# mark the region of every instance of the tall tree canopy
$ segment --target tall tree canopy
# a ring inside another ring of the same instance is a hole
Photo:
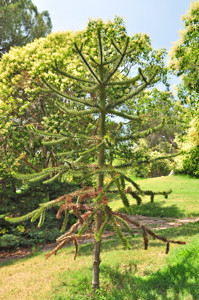
[[[36,38],[44,37],[51,32],[52,26],[50,17],[48,11],[38,12],[37,7],[33,4],[31,0],[0,0],[0,58],[2,54],[9,51],[11,47],[16,46],[22,46],[32,41]]]

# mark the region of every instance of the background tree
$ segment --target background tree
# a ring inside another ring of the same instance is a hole
[[[60,143],[69,143],[71,139],[79,141],[86,141],[86,144],[80,143],[79,148],[74,151],[58,152],[54,153],[58,158],[65,157],[65,163],[59,166],[44,169],[40,172],[28,174],[15,174],[21,179],[33,182],[42,181],[46,184],[50,184],[62,176],[72,176],[78,178],[82,183],[82,188],[74,192],[66,194],[52,201],[40,204],[39,208],[22,217],[5,219],[14,223],[29,219],[33,221],[39,218],[39,227],[43,224],[46,210],[58,205],[58,219],[64,211],[65,217],[62,230],[64,233],[69,211],[73,211],[77,218],[77,222],[57,240],[59,245],[51,252],[47,256],[57,252],[61,248],[70,241],[74,241],[77,256],[78,240],[83,240],[91,237],[94,238],[93,269],[92,288],[93,292],[99,288],[99,279],[100,251],[102,235],[108,223],[111,223],[114,229],[124,246],[130,248],[129,243],[121,231],[120,224],[124,225],[129,233],[133,233],[128,223],[132,223],[136,226],[142,228],[145,248],[146,250],[148,246],[148,235],[163,241],[167,244],[166,250],[168,254],[170,243],[175,242],[159,236],[150,230],[136,222],[132,222],[127,215],[112,211],[108,204],[110,194],[118,194],[127,210],[129,209],[129,201],[126,194],[131,195],[136,200],[145,194],[153,197],[156,193],[142,190],[130,177],[126,176],[126,169],[133,166],[137,156],[133,156],[134,149],[132,149],[132,156],[127,163],[113,164],[108,164],[107,153],[118,144],[131,140],[136,144],[141,139],[160,129],[164,123],[159,124],[155,127],[140,131],[136,125],[134,131],[127,133],[121,129],[122,125],[115,120],[115,126],[109,126],[108,116],[120,117],[131,122],[141,122],[144,116],[121,112],[122,106],[130,99],[134,100],[136,96],[146,88],[158,82],[162,73],[161,64],[146,64],[144,69],[139,67],[137,76],[127,78],[120,70],[129,59],[133,59],[137,49],[136,40],[125,35],[118,37],[117,41],[107,39],[106,31],[109,27],[99,20],[91,24],[96,33],[93,37],[93,48],[75,42],[74,47],[86,71],[84,78],[67,71],[69,68],[63,69],[63,63],[56,61],[52,68],[56,72],[66,78],[74,81],[84,96],[78,97],[57,88],[53,78],[45,73],[41,74],[45,85],[59,97],[70,100],[74,104],[80,104],[81,108],[73,108],[56,101],[57,107],[68,115],[73,116],[89,116],[93,114],[97,130],[94,134],[85,134],[61,128],[58,134],[37,129],[31,125],[31,130],[37,134],[44,137],[43,144],[47,146],[55,145],[58,147]],[[84,186],[84,181],[89,178],[94,182],[94,186]],[[144,158],[140,163],[150,163],[150,158]],[[170,191],[158,192],[167,197]],[[139,66],[139,62],[135,61],[135,69]],[[132,184],[126,188],[125,183]]]
[[[135,114],[143,116],[142,124],[138,124],[138,130],[146,130],[149,126],[154,127],[161,123],[162,118],[166,118],[166,125],[158,131],[143,139],[137,145],[137,151],[138,157],[141,156],[146,155],[155,157],[168,155],[176,152],[177,148],[177,144],[174,142],[175,138],[175,134],[181,132],[179,113],[178,107],[171,92],[167,90],[160,90],[155,86],[152,90],[147,89],[136,96],[136,105],[130,101],[124,105],[123,111],[134,111]],[[172,160],[165,160],[157,161],[146,166],[141,166],[138,158],[137,165],[134,169],[135,172],[134,176],[141,177],[154,177],[168,175],[173,167]],[[128,143],[122,145],[122,149],[119,150],[124,160],[130,158],[131,154],[131,150],[133,146],[129,140]],[[130,122],[126,126],[127,131],[130,132],[134,129],[135,125]]]
[[[177,94],[180,103],[179,107],[179,111],[181,111],[181,119],[183,124],[184,130],[183,134],[181,138],[178,137],[178,143],[184,150],[188,152],[187,154],[176,159],[177,163],[177,170],[182,173],[194,176],[198,176],[198,145],[192,136],[191,132],[197,132],[198,128],[198,121],[199,79],[199,0],[196,1],[192,1],[189,9],[182,18],[184,24],[184,28],[180,33],[180,39],[174,44],[170,53],[170,67],[176,76],[180,76],[182,83],[177,86]]]
[[[176,170],[178,173],[185,174],[189,175],[193,177],[199,177],[199,117],[195,116],[191,121],[185,135],[181,138],[177,138],[176,140],[180,148],[184,151],[184,155],[180,155],[179,157],[175,159],[176,161]]]
[[[191,6],[187,12],[182,18],[185,28],[180,33],[180,39],[174,44],[170,53],[171,62],[170,63],[172,69],[176,75],[181,76],[183,83],[188,90],[192,92],[193,91],[199,92],[199,41],[198,43],[199,37],[199,0],[195,1],[191,1]]]
[[[199,41],[199,0],[195,1],[191,1],[190,9],[182,17],[184,24],[184,29],[180,31],[180,39],[175,42],[170,52],[170,68],[176,76],[180,76],[182,83],[178,85],[177,90],[177,95],[182,105],[181,109],[183,117],[183,121],[188,125],[191,120],[194,116],[198,114],[198,107],[199,79]]]
[[[22,46],[32,41],[36,38],[44,37],[51,32],[52,26],[50,17],[48,12],[44,10],[41,14],[37,11],[37,7],[33,4],[31,0],[0,0],[0,58],[2,54],[9,51],[11,47],[18,46]]]

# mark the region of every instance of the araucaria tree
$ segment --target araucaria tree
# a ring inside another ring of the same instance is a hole
[[[109,205],[109,195],[119,195],[128,213],[130,205],[128,195],[140,203],[142,195],[149,195],[153,199],[156,193],[142,190],[127,174],[126,170],[134,166],[137,158],[134,154],[139,140],[158,130],[164,125],[164,121],[156,127],[147,129],[142,132],[139,128],[144,116],[138,115],[134,112],[126,112],[124,108],[127,102],[136,98],[138,94],[157,83],[160,79],[159,75],[162,71],[160,66],[153,64],[137,68],[137,75],[133,77],[128,77],[126,72],[122,75],[126,63],[132,61],[137,48],[136,43],[127,36],[123,36],[117,43],[113,40],[106,44],[106,32],[98,22],[96,28],[95,45],[85,55],[84,46],[74,42],[74,51],[80,56],[83,66],[88,70],[84,77],[73,75],[62,68],[60,63],[56,61],[52,67],[53,71],[70,80],[82,96],[77,98],[69,89],[67,93],[57,88],[54,82],[46,79],[45,74],[41,75],[44,83],[57,97],[57,107],[63,112],[71,116],[86,116],[93,115],[96,126],[91,135],[67,131],[62,127],[58,133],[53,133],[46,130],[40,130],[31,126],[31,130],[44,137],[43,145],[57,147],[56,159],[65,159],[63,164],[30,174],[16,175],[21,179],[32,181],[43,180],[44,183],[49,184],[63,176],[74,177],[82,182],[82,188],[74,192],[69,193],[49,202],[41,204],[39,208],[22,217],[12,218],[6,218],[10,223],[19,222],[29,219],[33,221],[39,218],[39,228],[43,224],[46,210],[58,206],[57,219],[64,213],[65,217],[61,232],[63,233],[57,240],[58,246],[46,255],[48,257],[55,253],[66,244],[73,241],[76,248],[75,258],[78,250],[78,242],[90,238],[94,240],[92,288],[93,292],[99,288],[100,256],[100,250],[103,233],[110,222],[124,247],[130,248],[128,240],[124,235],[121,229],[122,226],[132,235],[131,223],[143,231],[144,247],[148,248],[148,236],[166,243],[166,252],[168,253],[170,243],[176,243],[183,244],[184,242],[169,240],[156,234],[151,230],[134,221],[126,214],[113,211]],[[117,146],[127,141],[132,141],[132,158],[126,163],[110,162],[110,154]],[[59,153],[59,143],[70,143],[71,140],[79,141],[79,148],[66,152]],[[77,222],[65,233],[68,216],[71,211],[77,218]],[[131,132],[124,131],[126,122],[135,123],[135,130]],[[150,163],[150,158],[145,158],[138,163]],[[158,192],[166,197],[171,191]],[[62,104],[65,98],[66,105]],[[89,187],[88,182],[92,182]]]

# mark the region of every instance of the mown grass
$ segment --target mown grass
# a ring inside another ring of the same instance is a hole
[[[137,214],[147,216],[169,217],[173,218],[192,217],[199,216],[199,179],[191,178],[187,176],[177,176],[166,176],[157,178],[141,179],[135,179],[136,183],[138,183],[143,190],[163,191],[167,191],[172,189],[172,193],[168,195],[168,199],[166,199],[161,195],[155,196],[154,203],[150,203],[150,197],[148,196],[143,197],[141,206],[137,206],[135,199],[129,198],[131,206],[131,214]],[[125,212],[125,209],[122,209],[123,205],[121,201],[117,198],[113,196],[110,206],[115,210],[120,210]]]
[[[141,234],[129,239],[132,250],[124,250],[117,238],[112,238],[103,242],[102,246],[100,279],[101,283],[101,289],[95,296],[91,296],[92,257],[93,245],[88,243],[80,246],[79,254],[75,262],[73,258],[74,254],[74,247],[63,248],[56,256],[52,256],[49,260],[45,260],[44,254],[42,253],[23,259],[8,262],[0,263],[0,300],[12,299],[21,300],[42,299],[65,300],[75,299],[128,300],[193,300],[199,299],[199,222],[159,231],[158,233],[170,239],[187,241],[187,246],[172,244],[169,255],[165,255],[165,243],[150,239],[148,252],[143,249],[143,240]],[[144,199],[144,205],[139,208],[140,214],[144,213],[151,215],[163,215],[168,217],[191,216],[199,215],[198,180],[180,176],[141,180],[136,181],[147,189],[154,188],[158,190],[172,188],[174,191],[166,202],[157,196],[154,205],[146,202],[150,200]],[[120,201],[113,199],[111,203],[115,207],[119,206]]]

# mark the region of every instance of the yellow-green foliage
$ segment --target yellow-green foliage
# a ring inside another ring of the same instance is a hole
[[[170,60],[171,58],[170,64],[171,68],[176,74],[181,75],[184,83],[186,87],[188,87],[191,91],[195,90],[199,93],[198,76],[198,71],[197,62],[199,55],[198,39],[199,37],[199,0],[195,1],[191,1],[190,9],[182,17],[184,24],[184,29],[180,31],[180,39],[175,42],[170,53]]]

